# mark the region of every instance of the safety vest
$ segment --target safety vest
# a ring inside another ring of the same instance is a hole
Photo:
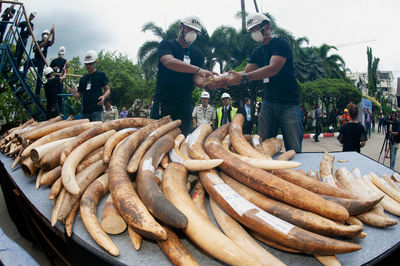
[[[223,115],[222,111],[223,107],[224,106],[217,108],[216,113],[217,111],[217,118],[218,122],[217,127],[220,127],[222,122],[222,113]],[[234,107],[231,107],[230,117],[230,121],[232,121],[237,112],[238,109]]]

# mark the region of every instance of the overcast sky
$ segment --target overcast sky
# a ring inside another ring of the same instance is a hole
[[[54,46],[49,49],[49,57],[55,57],[59,46],[64,45],[67,49],[67,59],[78,56],[82,59],[87,50],[117,50],[128,56],[136,63],[138,49],[145,41],[156,39],[151,33],[144,33],[140,30],[145,23],[151,21],[165,29],[176,20],[192,14],[199,16],[210,35],[218,26],[227,25],[240,29],[241,21],[234,17],[240,9],[240,0],[147,0],[143,1],[133,0],[115,0],[111,1],[97,0],[31,0],[24,1],[27,12],[38,11],[38,16],[34,19],[36,38],[45,29],[55,23],[56,35],[56,41]],[[257,0],[259,8],[262,12],[269,12],[274,16],[278,25],[292,33],[296,37],[307,37],[310,41],[310,45],[319,46],[324,43],[339,47],[337,53],[345,60],[347,68],[352,71],[367,72],[367,46],[371,46],[374,56],[380,58],[379,71],[392,71],[396,78],[400,75],[400,36],[397,32],[400,25],[399,19],[400,1],[396,0],[338,0],[332,1],[310,0],[297,1],[289,0],[272,1],[264,0]],[[246,0],[246,11],[255,12],[253,0]]]

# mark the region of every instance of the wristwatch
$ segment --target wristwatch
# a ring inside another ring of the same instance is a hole
[[[242,79],[241,84],[244,85],[248,84],[249,81],[246,74],[242,74]]]

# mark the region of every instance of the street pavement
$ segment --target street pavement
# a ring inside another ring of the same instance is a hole
[[[315,142],[313,138],[303,139],[302,148],[302,152],[338,152],[342,151],[342,146],[336,137],[329,137],[325,138],[320,138],[319,142]],[[381,152],[383,144],[385,139],[385,135],[381,133],[373,132],[370,139],[368,139],[365,146],[361,149],[361,153],[374,160],[377,161]],[[390,166],[390,158],[384,158],[384,154],[385,147],[384,147],[381,155],[379,161],[381,163],[388,167]],[[400,173],[400,155],[396,157],[395,171]],[[386,148],[389,149],[389,147]]]
[[[41,265],[52,265],[38,248],[28,241],[23,238],[18,232],[15,226],[9,216],[6,208],[2,191],[0,189],[0,227],[6,235],[20,245],[24,249]],[[325,138],[320,138],[320,142],[314,142],[314,138],[303,139],[303,152],[337,152],[342,150],[342,146],[339,142],[336,137],[327,137]],[[384,142],[384,134],[372,133],[371,137],[367,142],[364,148],[362,148],[361,153],[376,161],[377,161]],[[400,168],[399,155],[396,162],[395,170],[400,173]],[[386,158],[384,165],[389,166],[389,159]],[[379,162],[382,163],[384,155],[383,151]]]

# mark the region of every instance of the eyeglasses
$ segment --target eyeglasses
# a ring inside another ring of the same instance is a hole
[[[94,64],[94,62],[90,63],[85,63],[85,66],[90,66]]]

